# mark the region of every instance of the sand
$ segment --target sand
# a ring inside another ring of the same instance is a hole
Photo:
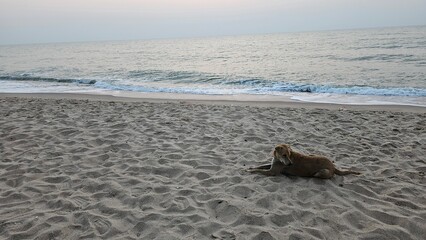
[[[113,98],[88,100],[65,98],[11,97],[2,95],[0,101],[0,239],[93,239],[97,238],[126,239],[423,239],[426,235],[426,114],[424,109],[401,112],[396,108],[391,111],[373,111],[367,108],[353,110],[340,107],[324,109],[310,105],[292,107],[273,105],[260,106],[228,103],[169,102],[117,101]],[[268,177],[247,173],[244,168],[270,162],[272,149],[276,143],[287,143],[300,152],[325,155],[334,160],[337,168],[359,170],[363,175],[336,176],[330,180],[282,176]]]

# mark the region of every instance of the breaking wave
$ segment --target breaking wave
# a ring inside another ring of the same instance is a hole
[[[363,86],[345,85],[308,84],[300,83],[290,83],[273,80],[267,80],[259,78],[248,78],[224,76],[194,72],[166,71],[139,71],[130,73],[126,79],[99,79],[95,80],[89,79],[56,78],[25,76],[0,76],[0,80],[54,82],[68,84],[80,84],[92,87],[98,89],[143,92],[157,92],[174,93],[197,94],[253,94],[276,95],[287,92],[312,93],[346,94],[357,95],[398,96],[426,97],[426,88],[408,88]]]
[[[80,79],[68,79],[44,77],[23,76],[22,76],[0,76],[0,80],[4,80],[23,81],[37,81],[48,82],[67,83],[72,83],[81,84],[92,85],[96,83],[97,82],[96,80]]]

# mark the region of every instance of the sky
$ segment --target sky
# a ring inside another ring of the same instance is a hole
[[[179,38],[213,36],[312,31],[380,27],[397,26],[426,25],[426,0],[0,0],[0,44],[15,44],[57,42],[120,40],[152,39],[161,38]]]

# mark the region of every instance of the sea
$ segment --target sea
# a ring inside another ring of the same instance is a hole
[[[148,94],[159,94],[164,96],[183,95],[196,99],[205,96],[225,97],[234,96],[237,100],[239,95],[251,100],[284,97],[297,101],[373,105],[380,104],[414,105],[426,107],[426,26],[402,27],[292,33],[176,39],[58,43],[22,45],[0,45],[0,93],[85,93],[96,94],[144,96]]]

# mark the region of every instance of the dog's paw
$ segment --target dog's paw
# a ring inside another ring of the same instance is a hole
[[[239,169],[239,171],[238,172],[243,175],[250,173],[252,173],[252,170],[251,172],[252,169]]]

